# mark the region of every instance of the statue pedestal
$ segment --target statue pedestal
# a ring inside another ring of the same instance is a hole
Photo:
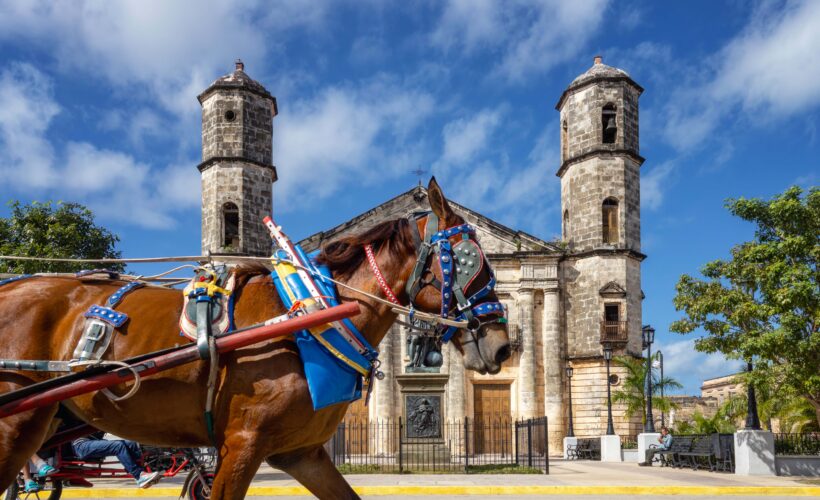
[[[395,376],[401,391],[403,429],[400,438],[402,442],[401,449],[402,461],[407,464],[445,463],[449,463],[451,452],[445,441],[445,402],[444,391],[448,378],[448,374],[417,372]]]

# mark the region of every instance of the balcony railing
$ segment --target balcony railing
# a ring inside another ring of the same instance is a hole
[[[601,343],[624,343],[628,342],[627,321],[607,321],[605,320],[601,322]]]

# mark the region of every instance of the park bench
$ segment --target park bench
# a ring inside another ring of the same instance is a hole
[[[705,464],[709,466],[709,471],[714,471],[716,466],[714,462],[715,454],[711,435],[699,436],[695,437],[690,450],[685,452],[678,453],[681,463],[686,462],[693,470],[697,470],[701,466]]]
[[[690,452],[693,441],[693,436],[673,436],[672,443],[669,450],[663,450],[656,453],[655,456],[659,459],[662,466],[668,466],[681,467],[682,465],[680,457],[680,453]]]
[[[716,461],[715,470],[730,472],[734,472],[734,434],[718,434],[718,449],[716,455]]]
[[[568,445],[567,450],[567,455],[568,459],[581,459],[600,460],[600,438],[589,438],[587,439],[578,439],[577,443]]]

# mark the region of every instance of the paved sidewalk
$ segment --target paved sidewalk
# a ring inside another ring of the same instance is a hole
[[[668,495],[697,498],[731,495],[737,498],[766,496],[777,497],[811,496],[820,497],[820,481],[811,482],[798,478],[776,477],[743,477],[732,474],[653,467],[646,468],[630,463],[609,463],[555,460],[551,462],[550,475],[483,475],[379,474],[346,476],[348,480],[364,498],[418,498],[422,496],[450,497],[468,495],[472,498],[511,498],[527,495],[531,498],[544,497],[557,498],[590,495],[599,498],[639,495],[646,499]],[[62,498],[175,498],[179,495],[182,479],[176,478],[163,481],[150,490],[137,490],[130,481],[98,481],[95,488],[88,490],[67,488]],[[284,473],[262,466],[254,481],[249,496],[255,498],[305,498],[308,494],[299,484]]]

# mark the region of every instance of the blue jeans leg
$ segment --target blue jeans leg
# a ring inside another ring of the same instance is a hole
[[[99,459],[111,456],[116,456],[122,464],[126,471],[136,479],[138,479],[143,470],[136,462],[140,457],[139,445],[134,441],[118,440],[112,441],[106,440],[88,440],[73,446],[79,460]]]

